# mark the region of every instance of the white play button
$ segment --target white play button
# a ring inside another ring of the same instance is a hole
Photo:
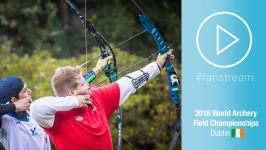
[[[215,67],[220,68],[230,68],[238,65],[244,61],[250,53],[252,46],[252,34],[249,26],[245,20],[240,16],[234,13],[230,12],[226,12],[222,11],[223,12],[218,12],[211,14],[204,19],[200,24],[197,30],[196,37],[196,47],[201,57],[209,64]]]
[[[239,41],[239,39],[227,30],[222,27],[219,25],[217,25],[216,28],[216,54],[218,55],[224,52],[229,49],[229,48],[235,44]],[[230,43],[222,44],[226,46],[223,46],[221,49],[221,42],[225,43],[227,41],[223,40],[220,41],[221,37],[221,34],[223,34],[223,38],[225,36],[227,36],[227,40],[229,36],[230,40]],[[224,32],[221,32],[222,31]],[[225,33],[227,34],[224,34]]]

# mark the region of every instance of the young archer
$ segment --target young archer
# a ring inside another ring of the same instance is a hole
[[[44,128],[45,132],[50,136],[55,145],[57,150],[70,150],[74,149],[85,150],[91,149],[102,150],[109,150],[113,149],[111,134],[109,127],[109,120],[111,115],[118,107],[124,103],[126,99],[149,80],[160,74],[161,69],[165,62],[167,57],[174,60],[174,56],[172,53],[172,49],[167,53],[157,57],[156,61],[149,64],[137,71],[131,73],[113,83],[102,87],[98,87],[89,89],[89,87],[82,76],[82,71],[80,67],[75,67],[67,66],[56,69],[51,80],[51,84],[56,97],[43,97],[33,102],[31,106],[32,116],[40,126]],[[77,95],[87,95],[86,104],[81,107],[77,98]]]

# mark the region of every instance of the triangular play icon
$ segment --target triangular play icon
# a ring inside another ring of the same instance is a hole
[[[216,28],[216,54],[218,55],[224,52],[239,41],[239,39],[227,30],[222,27],[219,25],[217,25]],[[221,49],[221,42],[225,43],[226,42],[228,42],[228,38],[230,38],[230,41],[228,45],[228,43],[226,44],[222,44],[226,46],[223,46]],[[221,38],[222,34],[221,36],[222,33],[223,35],[223,40],[221,41],[220,42]],[[224,40],[225,38],[225,36],[227,40]],[[222,31],[224,32],[221,32]]]

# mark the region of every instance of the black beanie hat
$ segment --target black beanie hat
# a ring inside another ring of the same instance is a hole
[[[24,83],[22,79],[18,77],[14,76],[9,76],[0,80],[0,104],[5,104],[11,100],[11,98],[17,96],[22,89],[23,89],[24,85]]]

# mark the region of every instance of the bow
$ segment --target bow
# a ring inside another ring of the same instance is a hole
[[[177,75],[172,64],[171,63],[169,58],[168,57],[163,67],[165,68],[167,75],[168,84],[172,101],[172,102],[176,107],[176,111],[177,119],[175,125],[175,134],[173,139],[170,145],[169,150],[175,149],[174,148],[174,147],[177,141],[179,134],[179,130],[181,125],[180,122],[180,106],[179,87],[178,89],[179,84]],[[168,52],[170,48],[168,46],[161,35],[158,30],[155,26],[151,20],[137,4],[134,0],[129,0],[133,3],[138,14],[139,19],[143,26],[145,30],[149,32],[152,36],[155,41],[158,48],[158,51],[159,55],[162,55]]]
[[[111,55],[112,59],[110,60],[114,61],[112,63],[108,62],[107,66],[103,69],[105,73],[105,74],[108,78],[110,83],[115,82],[117,79],[117,69],[116,58],[114,52],[112,48],[105,38],[98,32],[97,31],[92,23],[88,20],[86,18],[82,13],[71,1],[67,0],[65,0],[67,3],[71,8],[79,17],[80,18],[82,23],[90,34],[96,41],[100,49],[101,53],[101,59],[103,59]],[[116,119],[118,126],[118,147],[117,149],[121,150],[122,140],[122,111],[120,107],[117,110],[118,115]],[[90,82],[96,77],[94,73],[93,75],[93,72],[88,72],[84,77],[87,82]],[[80,66],[82,66],[88,63],[90,61],[87,61]]]
[[[70,6],[72,11],[76,13],[80,19],[82,23],[86,28],[87,32],[89,32],[92,37],[96,40],[98,46],[99,46],[101,53],[101,59],[103,59],[109,56],[113,57],[112,58],[112,63],[108,63],[108,65],[103,69],[106,75],[111,83],[116,81],[117,79],[117,69],[116,58],[114,52],[112,48],[104,37],[98,32],[97,31],[94,26],[82,13],[70,0],[65,0],[69,6]],[[81,65],[82,66],[88,63],[87,62]],[[89,77],[91,76],[87,74],[88,78]],[[86,79],[86,76],[85,77]]]
[[[117,71],[116,58],[114,52],[112,48],[104,37],[98,32],[96,30],[92,23],[88,20],[86,18],[82,13],[71,1],[65,0],[74,12],[78,15],[81,20],[82,24],[86,27],[86,29],[90,34],[96,41],[100,49],[101,53],[101,57],[102,59],[112,55],[112,63],[108,63],[107,67],[103,69],[105,73],[111,83],[117,81]],[[167,58],[166,62],[163,67],[165,68],[167,75],[167,79],[171,97],[173,103],[175,104],[176,108],[177,120],[175,124],[175,135],[170,146],[170,150],[174,149],[176,143],[179,135],[180,123],[180,108],[179,87],[178,89],[179,84],[178,80],[177,75],[172,64],[171,63],[169,58]],[[169,48],[161,35],[158,30],[147,15],[144,12],[136,3],[134,0],[130,0],[134,5],[137,11],[140,20],[145,30],[151,34],[155,41],[157,45],[159,54],[162,55],[168,52]],[[118,144],[117,149],[120,150],[122,143],[122,112],[120,108],[118,110],[117,122],[118,124]],[[89,62],[86,62],[80,66],[83,66]]]

